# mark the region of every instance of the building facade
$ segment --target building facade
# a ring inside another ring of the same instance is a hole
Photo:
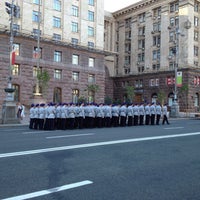
[[[11,15],[9,14],[9,4],[5,4],[6,2],[12,5],[12,1],[6,1],[4,0],[0,2],[0,11],[1,15],[0,28],[0,87],[0,104],[1,106],[6,96],[4,89],[6,88],[10,69],[11,68],[12,87],[16,88],[13,94],[15,101],[19,101],[26,105],[30,105],[33,101],[36,90],[38,73],[46,72],[50,78],[45,89],[40,86],[39,88],[45,102],[77,102],[81,97],[89,101],[103,102],[105,94],[105,80],[103,34],[104,26],[104,7],[103,0],[28,0],[24,1],[18,0],[13,1],[15,6],[20,10],[18,14],[14,13],[12,28],[11,25]],[[15,61],[10,67],[9,63],[10,59],[13,59],[11,53],[13,49],[15,56]],[[13,34],[12,48],[10,45],[11,40],[11,30]],[[91,85],[96,87],[99,90],[91,90]]]
[[[199,61],[200,57],[199,50],[200,39],[199,35],[200,27],[199,21],[200,13],[200,1],[196,0],[142,0],[142,1],[115,12],[105,16],[105,41],[111,41],[104,47],[108,50],[112,51],[114,61],[109,72],[113,81],[113,99],[123,101],[127,101],[127,93],[126,86],[134,86],[134,97],[132,101],[138,102],[146,101],[150,102],[155,101],[167,102],[171,106],[174,100],[174,95],[176,92],[178,103],[179,101],[181,111],[195,111],[199,110],[199,79],[200,65]],[[106,56],[105,63],[109,69],[110,58]]]

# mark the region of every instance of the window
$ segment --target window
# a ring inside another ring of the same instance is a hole
[[[34,66],[33,69],[33,77],[37,77],[38,71],[38,70],[37,66]],[[39,67],[39,72],[42,72],[42,67]]]
[[[61,88],[55,87],[57,88],[54,88],[53,102],[58,103],[62,102],[61,99]]]
[[[58,51],[54,51],[54,62],[61,62],[62,60],[62,52]]]
[[[19,64],[14,64],[16,65],[13,65],[12,71],[12,75],[16,76],[20,75],[20,68]]]
[[[60,41],[61,39],[61,35],[59,34],[54,33],[53,35],[53,39],[57,41]]]
[[[32,21],[35,22],[39,22],[39,19],[41,15],[42,14],[37,11],[33,11],[32,16]]]
[[[78,32],[78,23],[76,22],[72,22],[71,27],[71,31],[74,32]]]
[[[194,4],[194,10],[195,12],[199,12],[199,2],[196,1]]]
[[[42,0],[33,0],[33,3],[39,5],[40,2],[40,6],[42,4]]]
[[[94,6],[94,0],[88,0],[88,4]]]
[[[77,55],[73,54],[72,57],[72,64],[77,65],[79,64],[79,55]]]
[[[145,27],[140,27],[138,31],[138,35],[141,36],[145,35]]]
[[[199,40],[199,32],[198,31],[194,31],[194,40],[197,41]]]
[[[79,80],[79,72],[72,72],[72,79],[74,82],[78,82]]]
[[[72,92],[72,101],[73,103],[77,103],[78,101],[79,94],[79,90],[77,89],[73,89]]]
[[[196,28],[199,24],[199,18],[195,16],[194,19],[194,26],[196,26]]]
[[[20,44],[14,43],[13,45],[16,57],[17,56],[21,55],[20,54]]]
[[[171,13],[179,10],[179,5],[178,1],[176,2],[174,2],[170,4],[170,11]]]
[[[194,46],[194,56],[196,56],[197,58],[198,54],[198,47],[196,46]]]
[[[90,21],[94,21],[94,12],[90,11],[88,11],[88,20]]]
[[[33,54],[33,58],[37,59],[42,57],[42,48],[39,48],[39,49],[36,47],[34,47]]]
[[[88,29],[88,36],[94,36],[94,28],[89,26]]]
[[[155,23],[153,25],[153,31],[155,32],[157,32],[161,31],[161,23],[159,22]]]
[[[200,94],[196,93],[194,99],[194,106],[197,107],[199,106],[199,95]]]
[[[125,60],[124,64],[126,65],[130,65],[131,61],[131,57],[129,56],[125,56]]]
[[[145,54],[144,53],[140,53],[139,55],[138,53],[138,62],[144,62],[145,58]]]
[[[153,64],[152,68],[154,71],[158,71],[160,68],[160,64]]]
[[[90,67],[94,67],[95,59],[93,58],[89,58],[88,61],[88,66]]]
[[[153,46],[161,47],[160,46],[160,35],[156,36],[153,36]]]
[[[88,47],[93,48],[94,48],[94,42],[88,42]]]
[[[91,74],[88,74],[88,83],[95,83],[95,75]]]
[[[55,69],[54,72],[54,79],[56,79],[61,80],[62,74],[62,70],[58,69]]]
[[[145,13],[143,13],[138,16],[139,20],[140,24],[141,23],[145,22]]]
[[[57,17],[53,17],[53,26],[57,28],[61,28],[61,19]]]
[[[79,11],[78,7],[74,5],[72,5],[72,16],[78,17]]]
[[[77,45],[78,43],[78,39],[74,38],[72,38],[71,41],[72,44]]]
[[[138,69],[139,74],[140,73],[144,72],[144,66],[139,66]]]
[[[54,0],[53,7],[55,10],[60,11],[61,11],[61,1],[59,0]]]
[[[145,40],[143,38],[142,40],[138,40],[138,47],[139,49],[143,49],[144,51],[145,45]]]
[[[41,30],[37,29],[33,29],[33,36],[37,38],[41,35]]]
[[[160,60],[160,50],[154,50],[153,53],[153,60]]]

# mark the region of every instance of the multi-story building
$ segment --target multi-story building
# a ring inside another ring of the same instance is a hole
[[[25,1],[18,0],[6,0],[0,1],[0,11],[1,15],[0,26],[0,91],[0,106],[6,97],[4,90],[7,86],[7,82],[9,75],[10,67],[12,67],[11,71],[12,85],[15,89],[14,96],[14,100],[22,103],[28,106],[33,101],[36,88],[38,82],[37,77],[38,72],[46,70],[50,80],[48,81],[46,91],[39,91],[47,102],[77,102],[78,98],[85,98],[89,101],[103,102],[105,90],[104,49],[103,43],[104,23],[104,0],[23,0]],[[14,14],[11,28],[11,15],[9,14],[10,5],[5,2],[12,4],[12,1],[19,12]],[[15,53],[15,61],[12,66],[9,66],[11,47]],[[12,30],[14,38],[12,42],[12,48],[10,45],[10,34]],[[98,91],[90,88],[96,88]],[[92,85],[95,87],[90,87]]]
[[[200,15],[200,0],[143,0],[113,13],[105,15],[105,41],[110,41],[105,46],[105,50],[113,51],[113,61],[111,65],[111,58],[106,59],[105,63],[108,68],[113,81],[113,94],[112,98],[116,100],[127,101],[127,94],[126,85],[133,86],[135,95],[133,101],[137,102],[148,101],[148,102],[157,101],[167,102],[171,106],[174,100],[174,94],[177,94],[177,99],[180,105],[180,110],[197,111],[199,107],[200,71],[200,53],[199,55],[200,39],[199,35],[200,27],[199,21]],[[177,83],[175,87],[175,79]]]

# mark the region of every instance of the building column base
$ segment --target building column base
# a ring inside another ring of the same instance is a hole
[[[2,109],[2,124],[19,124],[20,122],[18,118],[17,117],[17,111],[16,102],[12,101],[6,100],[3,102]]]
[[[172,104],[171,108],[170,117],[174,118],[178,118],[180,116],[179,113],[179,106],[177,102],[176,102]]]

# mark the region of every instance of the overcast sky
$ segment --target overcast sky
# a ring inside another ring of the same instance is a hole
[[[126,7],[139,1],[141,0],[104,0],[104,10],[108,11],[113,12],[122,8]]]

